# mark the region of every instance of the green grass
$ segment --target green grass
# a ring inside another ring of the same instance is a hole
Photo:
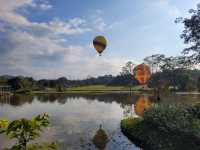
[[[98,85],[91,85],[89,86],[82,86],[69,88],[66,90],[71,91],[119,91],[130,90],[130,88],[121,86],[112,86]]]
[[[67,88],[62,90],[63,91],[58,91],[57,89],[53,89],[42,91],[35,91],[32,93],[41,94],[46,93],[44,94],[53,93],[64,93],[62,94],[69,93],[71,94],[76,93],[84,93],[82,94],[86,93],[88,94],[97,93],[110,93],[114,92],[112,93],[123,92],[129,92],[130,90],[130,86],[115,86],[99,85],[90,85],[86,86],[80,86]],[[138,92],[139,92],[143,91],[148,92],[152,90],[150,89],[143,90],[142,86],[135,86],[131,87],[131,89],[132,91],[137,93]]]
[[[129,91],[130,89],[130,87],[128,86],[114,86],[98,85],[90,85],[88,86],[81,86],[69,88],[68,87],[67,91]],[[141,88],[141,86],[134,86],[133,85],[132,90],[140,90]]]

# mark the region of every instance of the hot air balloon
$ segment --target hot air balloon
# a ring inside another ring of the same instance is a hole
[[[94,38],[93,43],[94,47],[101,57],[101,54],[105,49],[107,45],[107,42],[104,36],[98,36]]]
[[[144,64],[141,64],[135,67],[134,70],[134,76],[138,81],[141,85],[145,85],[150,78],[151,76],[151,72],[149,66],[143,63]]]

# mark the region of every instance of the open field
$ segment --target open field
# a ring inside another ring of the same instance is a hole
[[[89,86],[83,86],[68,88],[67,91],[130,91],[130,87],[126,86],[114,86],[98,85],[91,85]],[[132,87],[132,90],[137,90],[140,88],[138,87]]]
[[[65,89],[64,89],[61,91],[57,91],[56,89],[52,89],[41,91],[33,91],[33,93],[63,93],[119,93],[130,92],[130,87],[128,86],[114,86],[98,85],[90,85],[88,86],[82,86],[72,87]],[[131,87],[131,91],[133,92],[150,91],[152,90],[150,89],[148,89],[144,90],[142,86],[133,86],[135,87]]]

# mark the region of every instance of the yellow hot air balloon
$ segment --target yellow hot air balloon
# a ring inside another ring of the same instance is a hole
[[[105,37],[103,36],[98,36],[96,37],[95,37],[93,41],[93,45],[96,50],[99,54],[101,56],[102,53],[105,49],[107,45],[107,41]]]
[[[134,70],[134,76],[138,81],[141,85],[145,85],[150,78],[151,76],[151,72],[149,66],[143,63],[144,64],[141,64],[135,67]]]

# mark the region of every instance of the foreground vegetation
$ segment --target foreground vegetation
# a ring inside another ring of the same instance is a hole
[[[194,150],[200,150],[200,104],[192,106],[174,105],[160,105],[156,105],[151,108],[145,112],[143,118],[129,118],[122,120],[121,125],[122,132],[131,140],[138,145],[143,148],[149,150],[153,150],[157,149],[162,150],[181,150],[179,149],[187,150],[192,148]]]
[[[44,113],[44,114],[36,116],[30,120],[24,118],[22,119],[12,121],[4,120],[0,120],[0,134],[5,134],[11,139],[16,139],[17,143],[10,148],[6,148],[3,150],[56,150],[57,148],[57,147],[56,143],[47,143],[39,144],[41,143],[29,144],[29,143],[34,141],[34,140],[40,136],[40,134],[43,130],[45,128],[49,126],[49,117],[47,113]]]

